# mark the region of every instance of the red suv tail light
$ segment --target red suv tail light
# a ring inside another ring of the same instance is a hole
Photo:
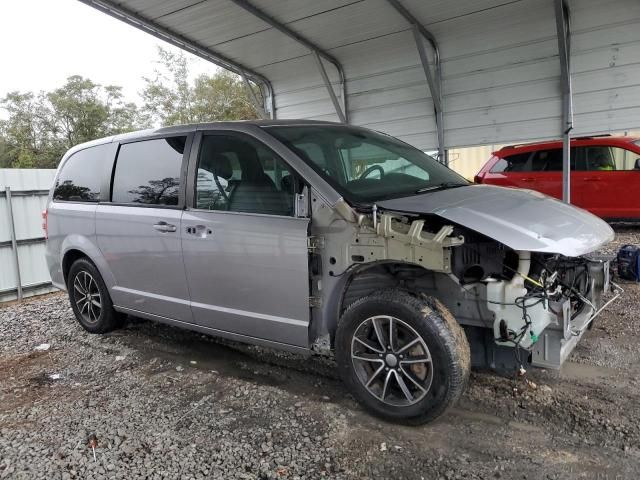
[[[41,214],[42,218],[42,228],[44,232],[44,238],[48,240],[48,212],[45,208],[45,210],[43,210]]]

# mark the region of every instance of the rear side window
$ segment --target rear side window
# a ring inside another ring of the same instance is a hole
[[[531,171],[562,171],[562,149],[553,149],[551,150],[542,150],[534,153],[531,163]]]
[[[531,167],[528,161],[532,153],[528,152],[524,153],[506,156],[500,159],[496,163],[491,169],[491,173],[514,172],[518,172],[529,171]]]
[[[112,196],[112,201],[116,203],[124,203],[169,206],[178,206],[180,181],[186,136],[181,136],[135,142],[121,145],[117,157],[113,179]]]
[[[100,188],[102,180],[101,175],[104,170],[104,163],[107,159],[107,153],[109,148],[109,144],[105,144],[80,150],[69,157],[63,165],[59,174],[54,188],[53,199],[59,201],[88,202],[98,202],[100,195]]]

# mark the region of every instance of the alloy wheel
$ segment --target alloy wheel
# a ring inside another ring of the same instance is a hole
[[[371,395],[388,405],[403,407],[415,404],[424,398],[431,386],[433,375],[432,357],[424,340],[417,331],[405,322],[392,316],[374,316],[366,319],[356,329],[351,342],[351,359],[358,379]]]
[[[94,278],[87,271],[81,270],[76,276],[73,283],[74,295],[74,300],[80,314],[86,322],[92,324],[97,322],[100,318],[102,306],[102,300],[98,286]]]

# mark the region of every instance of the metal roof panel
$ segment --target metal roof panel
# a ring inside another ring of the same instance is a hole
[[[534,0],[400,0],[403,6],[428,27],[440,45],[443,79],[445,140],[448,147],[467,145],[534,140],[560,136],[560,70],[553,3]],[[371,125],[428,149],[436,145],[432,102],[409,23],[385,0],[247,0],[265,12],[336,57],[344,66],[350,98],[349,112],[353,123]],[[203,44],[267,77],[273,85],[278,115],[326,119],[337,117],[309,50],[229,0],[183,1],[122,0],[117,3],[193,41]],[[640,57],[640,39],[636,36],[640,23],[640,3],[635,0],[575,0],[570,2],[575,93],[575,134],[640,127]],[[326,65],[331,82],[338,81],[335,69]]]

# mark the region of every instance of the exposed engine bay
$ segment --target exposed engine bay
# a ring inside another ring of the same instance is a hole
[[[466,294],[472,289],[475,301],[485,303],[486,308],[493,316],[491,326],[494,340],[497,345],[514,347],[518,357],[520,349],[531,351],[531,364],[552,368],[559,367],[600,312],[620,295],[622,289],[611,282],[608,260],[590,256],[568,257],[557,254],[517,251],[485,236],[458,226],[455,233],[465,238],[465,242],[452,251],[452,273]],[[603,297],[610,290],[614,295],[605,302]]]
[[[571,328],[570,323],[585,313],[591,316],[601,307],[603,292],[610,290],[608,262],[594,258],[584,257],[569,258],[558,255],[515,251],[497,242],[480,235],[470,232],[465,238],[465,243],[453,251],[452,271],[462,286],[481,283],[486,287],[486,306],[495,316],[493,327],[494,337],[497,343],[529,349],[537,342],[541,334],[547,326],[567,317],[569,321],[566,328]],[[574,327],[570,334],[575,335],[582,333]]]
[[[610,282],[609,261],[587,256],[568,257],[558,254],[515,250],[487,236],[435,216],[420,217],[389,213],[374,214],[371,223],[368,218],[361,219],[359,231],[351,243],[346,261],[351,264],[398,260],[420,265],[435,274],[409,280],[410,272],[394,273],[407,286],[439,298],[451,311],[459,323],[491,331],[494,343],[498,346],[515,348],[516,356],[527,350],[531,365],[559,368],[593,320],[606,305],[616,299],[622,289]],[[611,289],[615,295],[603,305],[603,295]]]
[[[572,335],[580,335],[582,326],[572,326],[571,322],[587,309],[593,314],[599,309],[605,280],[604,275],[604,264],[592,262],[584,258],[566,259],[557,257],[539,258],[529,252],[518,252],[518,265],[510,280],[490,278],[486,279],[487,308],[495,314],[493,329],[496,342],[507,345],[511,344],[528,349],[536,343],[547,326],[566,319],[566,325]]]

